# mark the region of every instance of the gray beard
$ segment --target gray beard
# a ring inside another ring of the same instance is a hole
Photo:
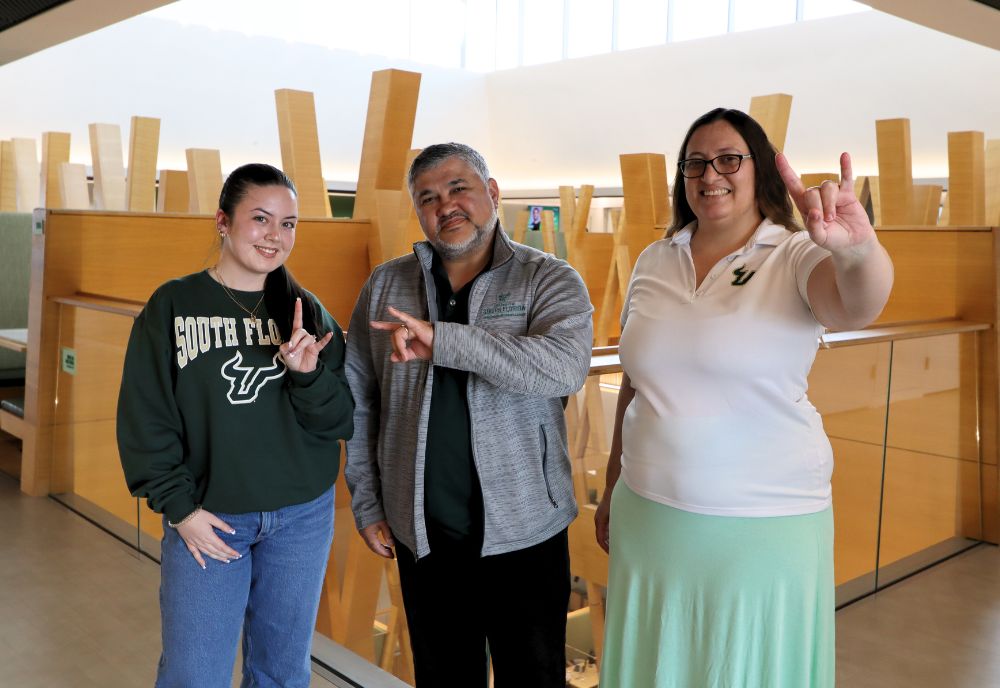
[[[494,207],[491,215],[483,225],[474,225],[476,231],[471,237],[461,244],[449,243],[441,241],[436,233],[429,241],[442,258],[448,260],[458,260],[477,250],[491,238],[498,221],[498,213]]]

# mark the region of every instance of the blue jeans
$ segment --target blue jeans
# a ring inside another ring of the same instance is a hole
[[[306,688],[310,682],[310,649],[321,590],[333,536],[334,492],[332,488],[313,501],[272,511],[240,514],[216,513],[237,532],[233,535],[216,531],[222,539],[243,556],[227,564],[205,556],[205,571],[197,563],[176,531],[165,524],[161,553],[161,590],[162,650],[156,684],[157,688],[230,688],[239,635],[243,631],[243,687]]]

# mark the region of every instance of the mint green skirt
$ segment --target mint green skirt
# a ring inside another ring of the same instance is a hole
[[[833,688],[835,668],[833,545],[832,509],[801,516],[749,518],[702,515],[681,510],[642,498],[619,480],[611,500],[611,552],[600,688]]]

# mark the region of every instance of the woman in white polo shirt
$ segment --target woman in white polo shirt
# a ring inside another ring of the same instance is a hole
[[[638,258],[622,314],[621,358],[624,372],[604,495],[596,516],[597,541],[611,554],[601,688],[832,687],[834,683],[834,600],[831,492],[832,453],[819,415],[806,396],[807,378],[823,327],[840,330],[861,328],[879,316],[892,286],[892,266],[854,192],[850,156],[841,155],[842,182],[806,189],[754,119],[736,110],[715,109],[694,122],[683,141],[674,188],[674,222],[666,238],[649,246]],[[806,232],[793,219],[789,193],[803,215]]]

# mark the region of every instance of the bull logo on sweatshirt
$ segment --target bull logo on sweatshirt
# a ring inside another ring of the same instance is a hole
[[[229,381],[230,385],[227,396],[231,404],[245,404],[254,402],[263,386],[272,380],[280,378],[285,374],[286,367],[283,362],[279,360],[280,352],[274,355],[271,366],[265,367],[244,366],[241,352],[237,351],[234,357],[225,362],[220,370],[223,378]]]

